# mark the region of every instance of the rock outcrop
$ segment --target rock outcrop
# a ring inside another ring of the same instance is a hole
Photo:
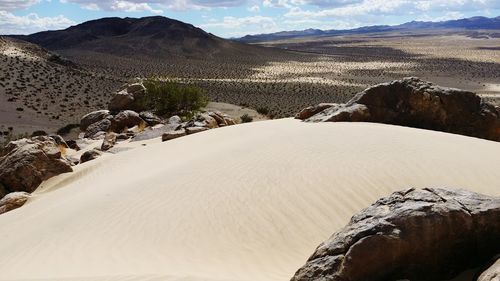
[[[395,193],[378,201],[352,218],[348,225],[320,245],[302,268],[297,271],[291,281],[331,280],[329,281],[396,280],[404,279],[413,280],[441,280],[448,279],[467,269],[482,265],[500,252],[500,199],[458,189],[427,188],[422,190],[411,189]]]
[[[373,122],[413,127],[447,132],[482,138],[495,141],[500,141],[500,111],[492,105],[482,101],[480,97],[471,92],[457,89],[439,87],[416,78],[405,78],[405,79],[377,85],[369,88],[359,93],[346,104],[333,105],[319,112],[321,105],[303,110],[296,118],[311,122]],[[308,116],[314,112],[314,116]]]
[[[0,201],[0,215],[23,206],[30,197],[30,194],[26,192],[12,192],[14,193],[10,193],[3,197]]]
[[[70,164],[62,155],[61,149],[53,138],[45,136],[40,136],[27,139],[22,139],[11,142],[4,148],[4,154],[0,159],[0,184],[9,192],[23,191],[26,192],[33,192],[43,181],[60,174],[73,171]]]
[[[146,110],[141,102],[141,100],[144,96],[146,92],[145,86],[141,83],[129,84],[125,89],[124,89],[116,93],[112,98],[107,108],[112,112],[118,112],[124,110],[131,110],[139,112]]]

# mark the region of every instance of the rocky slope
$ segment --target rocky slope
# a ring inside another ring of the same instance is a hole
[[[500,141],[500,108],[482,101],[480,97],[471,92],[457,89],[440,87],[416,78],[406,78],[371,87],[359,93],[345,104],[322,104],[304,109],[295,117],[308,122],[374,122],[434,130],[477,137],[496,141]]]

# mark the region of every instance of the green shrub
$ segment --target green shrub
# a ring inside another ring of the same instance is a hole
[[[191,114],[193,111],[197,111],[208,104],[208,100],[200,88],[189,85],[184,85],[170,81],[147,80],[143,83],[147,90],[146,94],[142,101],[144,106],[153,110],[157,115],[179,115],[183,116]]]
[[[245,114],[240,117],[242,123],[248,123],[253,121],[253,117],[252,117],[247,114]]]

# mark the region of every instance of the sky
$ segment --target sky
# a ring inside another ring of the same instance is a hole
[[[496,17],[500,15],[500,0],[153,0],[149,1],[139,0],[0,0],[0,34],[28,34],[40,31],[61,29],[90,20],[105,17],[139,17],[159,15],[190,23],[218,36],[226,38],[288,30],[301,30],[310,28],[325,29],[348,29],[362,26],[388,24],[393,25],[415,20],[437,21],[476,16]]]

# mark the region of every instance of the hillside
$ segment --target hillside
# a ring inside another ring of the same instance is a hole
[[[78,50],[131,58],[152,57],[159,59],[171,60],[175,58],[183,58],[202,59],[215,58],[222,55],[227,56],[246,55],[250,52],[260,52],[261,48],[252,47],[220,38],[190,24],[160,16],[139,18],[104,18],[90,21],[62,30],[41,32],[25,36],[16,36],[17,38],[31,42],[53,51],[61,53]]]
[[[117,85],[122,82],[90,72],[67,60],[36,45],[22,41],[5,37],[0,37],[0,87],[0,131],[4,137],[41,130],[54,131],[70,122],[77,122],[83,113],[104,106]]]
[[[315,36],[328,36],[364,34],[386,32],[395,32],[426,31],[444,29],[459,31],[476,30],[498,30],[492,35],[496,37],[500,37],[500,16],[494,18],[476,17],[436,22],[414,21],[392,26],[386,25],[369,26],[352,29],[342,30],[331,30],[309,29],[298,31],[284,31],[275,33],[248,35],[234,40],[237,41],[249,43],[253,43],[288,39]]]

